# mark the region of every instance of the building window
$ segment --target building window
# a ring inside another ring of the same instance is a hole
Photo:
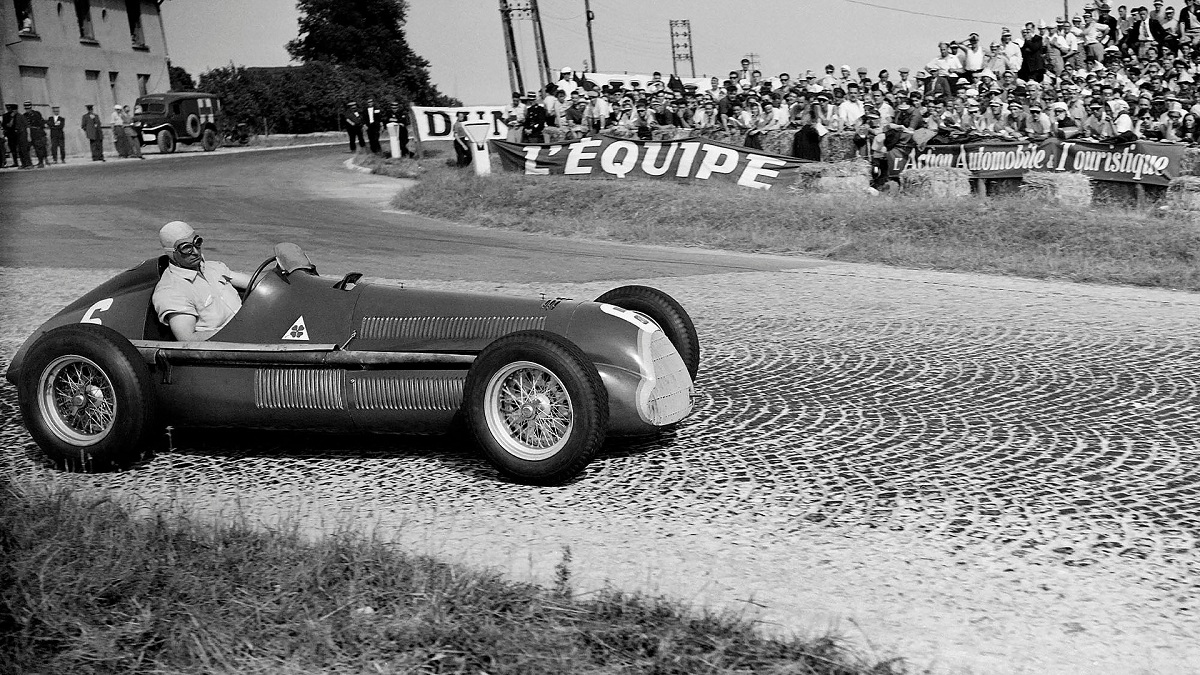
[[[109,81],[109,85],[113,102],[118,105],[121,101],[118,90],[118,86],[119,72],[108,72]]]
[[[37,107],[47,107],[51,104],[47,75],[49,70],[45,67],[18,65],[24,100],[30,101]]]
[[[19,35],[24,36],[36,36],[37,34],[34,22],[31,0],[14,0],[14,5],[16,16]]]
[[[92,42],[96,42],[90,11],[90,0],[74,0],[74,4],[81,41]]]
[[[148,74],[137,74],[139,96],[144,96],[148,94],[148,86],[150,75]]]
[[[132,46],[136,49],[147,49],[142,23],[142,13],[141,0],[126,0],[126,8]]]
[[[97,70],[85,70],[85,74],[87,90],[91,92],[94,96],[94,101],[96,106],[102,109],[103,103],[103,93],[101,88],[100,77],[101,73]]]

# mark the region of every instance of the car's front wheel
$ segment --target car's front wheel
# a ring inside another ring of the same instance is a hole
[[[107,327],[91,324],[72,324],[51,330],[37,340],[27,352],[18,391],[19,401],[25,426],[40,448],[55,465],[66,470],[93,472],[123,468],[144,457],[155,432],[156,411],[150,374],[136,349],[120,334]]]
[[[697,378],[700,362],[700,345],[698,336],[692,320],[686,310],[672,297],[661,290],[646,286],[630,285],[613,289],[596,298],[595,302],[605,303],[647,315],[656,322],[670,340],[683,360],[693,381]]]
[[[159,151],[164,154],[169,154],[174,152],[176,148],[176,140],[174,135],[170,130],[165,129],[158,131],[156,138]]]
[[[541,484],[559,484],[581,473],[604,443],[608,425],[608,402],[607,391],[594,365],[578,347],[559,335],[543,331],[523,331],[500,338],[483,350],[472,366],[465,384],[465,410],[469,426],[485,455],[504,475],[522,482]]]

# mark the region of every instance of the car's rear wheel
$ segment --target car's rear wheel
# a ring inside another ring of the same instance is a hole
[[[594,365],[578,347],[561,336],[544,331],[523,331],[500,338],[483,350],[473,364],[466,381],[464,395],[468,424],[485,455],[504,475],[522,482],[541,484],[559,484],[581,473],[604,443],[608,425],[608,402],[607,391]]]
[[[656,322],[670,340],[682,358],[693,381],[696,379],[700,362],[700,346],[697,333],[689,314],[676,300],[663,291],[647,286],[629,285],[610,290],[597,298],[595,302],[606,303],[647,315]]]
[[[169,154],[174,152],[176,148],[176,140],[173,132],[167,129],[163,129],[158,132],[156,138],[159,151],[164,154]]]
[[[145,456],[155,432],[156,410],[150,373],[136,349],[120,334],[107,327],[91,324],[72,324],[48,331],[30,347],[24,363],[18,393],[23,419],[30,434],[49,459],[57,466],[66,470],[92,472],[124,468]]]
[[[217,148],[219,143],[219,139],[215,131],[211,129],[205,129],[202,138],[202,146],[203,150],[211,152]]]

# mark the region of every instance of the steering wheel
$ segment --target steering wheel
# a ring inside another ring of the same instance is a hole
[[[271,256],[265,260],[259,265],[251,276],[245,294],[248,297],[265,276],[267,272],[272,264],[277,264],[277,260],[275,256]]]

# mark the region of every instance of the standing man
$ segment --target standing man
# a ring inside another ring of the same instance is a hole
[[[364,111],[362,119],[366,126],[367,136],[370,151],[374,154],[381,154],[380,137],[380,132],[383,119],[383,111],[379,109],[375,106],[373,98],[368,98],[366,107]]]
[[[357,110],[355,102],[352,101],[347,104],[342,116],[342,125],[347,131],[349,138],[349,148],[351,153],[355,153],[358,146],[367,146],[363,139],[363,126],[362,119]]]
[[[110,118],[110,122],[112,130],[115,148],[117,153],[120,158],[125,158],[129,156],[128,140],[124,128],[124,120],[120,104],[114,106],[114,110]]]
[[[16,104],[10,104],[9,108],[13,114],[11,123],[15,138],[14,153],[14,159],[19,158],[20,169],[33,169],[30,154],[30,137],[28,121],[26,116],[17,111]]]
[[[3,133],[7,148],[6,153],[11,153],[14,167],[20,167],[19,152],[19,145],[17,135],[15,118],[19,116],[16,104],[7,104],[0,125],[2,125]],[[7,158],[3,164],[7,165]]]
[[[141,142],[140,123],[135,124],[134,117],[129,106],[125,105],[122,110],[123,129],[126,137],[127,147],[130,156],[140,159],[144,159],[141,149]]]
[[[512,92],[512,101],[511,105],[506,107],[503,112],[505,121],[508,128],[506,140],[509,142],[522,142],[524,120],[525,118],[526,106],[522,103],[520,92]]]
[[[409,135],[407,125],[407,116],[403,114],[399,103],[393,100],[390,104],[390,112],[386,114],[388,124],[393,122],[398,125],[396,129],[397,140],[400,147],[401,157],[412,157],[413,153],[408,149]]]
[[[37,168],[46,168],[47,147],[44,117],[33,108],[32,102],[27,100],[24,104],[24,115],[28,128],[29,139],[38,159]]]
[[[50,150],[50,159],[51,163],[65,163],[65,118],[60,114],[60,110],[58,106],[52,106],[51,110],[52,114],[47,121],[47,125],[49,130]]]
[[[546,108],[537,98],[535,92],[528,92],[523,100],[526,105],[526,112],[523,126],[524,132],[524,142],[531,143],[539,143],[544,142],[544,134],[548,116]]]
[[[103,154],[103,136],[101,119],[95,113],[92,104],[86,104],[86,112],[82,118],[81,126],[89,143],[92,157],[92,161],[105,161]]]

